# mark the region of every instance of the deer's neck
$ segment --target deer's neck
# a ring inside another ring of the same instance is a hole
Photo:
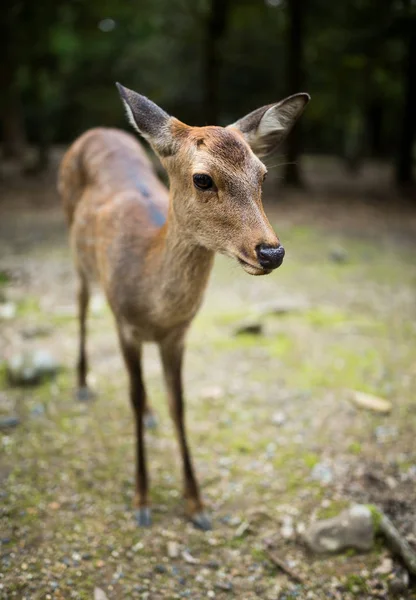
[[[171,200],[166,223],[159,233],[154,245],[155,259],[155,267],[157,264],[157,284],[155,288],[155,301],[161,313],[169,318],[175,318],[192,319],[201,303],[212,267],[215,253],[199,245],[188,235],[183,230],[177,220],[174,213]]]

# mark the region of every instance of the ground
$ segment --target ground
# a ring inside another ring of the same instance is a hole
[[[22,422],[14,429],[2,431],[2,497],[0,597],[7,598],[91,599],[97,586],[111,599],[232,598],[253,599],[392,598],[388,583],[403,574],[396,557],[391,568],[380,568],[391,554],[379,538],[369,554],[350,551],[335,557],[315,557],[306,551],[297,532],[314,519],[330,516],[357,501],[374,504],[385,510],[414,548],[416,541],[416,450],[415,446],[416,322],[415,289],[416,211],[395,197],[386,202],[385,170],[367,171],[376,193],[371,195],[365,179],[348,177],[336,192],[329,177],[338,166],[325,162],[326,186],[310,177],[311,194],[281,194],[276,204],[276,178],[268,183],[269,213],[287,253],[283,267],[268,277],[253,279],[227,258],[217,259],[203,308],[195,320],[189,336],[185,374],[189,436],[205,500],[213,519],[214,529],[206,534],[194,529],[184,518],[181,497],[180,460],[166,406],[156,349],[146,347],[145,370],[149,394],[160,419],[158,429],[147,432],[154,523],[151,529],[138,529],[133,518],[134,433],[126,382],[111,315],[99,293],[93,298],[89,342],[95,402],[81,404],[73,397],[77,334],[73,275],[63,217],[49,176],[29,183],[3,181],[0,209],[0,295],[17,306],[15,317],[1,321],[1,360],[30,347],[50,350],[63,367],[56,379],[32,388],[10,388],[3,367],[0,384],[1,416],[17,415]],[[392,413],[385,416],[359,409],[351,403],[351,390],[367,391],[392,401]],[[265,540],[272,540],[275,552],[304,582],[299,584],[272,564],[265,550]],[[234,330],[247,318],[263,324],[263,335],[234,335]],[[168,551],[174,541],[180,556],[172,558]],[[405,589],[398,597],[416,598],[413,591]]]

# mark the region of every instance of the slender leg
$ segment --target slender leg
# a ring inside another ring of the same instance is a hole
[[[86,279],[80,274],[78,282],[78,298],[79,332],[79,354],[77,366],[77,377],[78,381],[77,398],[83,401],[90,399],[92,395],[88,387],[87,382],[88,362],[86,352],[86,337],[87,333],[86,322],[88,312],[89,298],[89,291]]]
[[[148,480],[146,462],[146,456],[144,440],[144,421],[146,401],[145,391],[142,378],[141,363],[141,348],[124,338],[121,332],[119,332],[120,344],[123,356],[129,376],[130,388],[130,399],[134,414],[136,430],[136,491],[135,495],[136,517],[137,521],[140,526],[151,526],[151,516],[150,509],[148,505]]]
[[[182,379],[181,375],[183,358],[183,332],[178,336],[170,337],[164,340],[160,345],[160,349],[166,383],[168,395],[170,413],[174,423],[180,449],[183,464],[184,486],[184,493],[187,513],[195,525],[204,530],[211,529],[211,524],[209,518],[204,512],[199,489],[194,470],[187,442],[184,418],[184,405]]]

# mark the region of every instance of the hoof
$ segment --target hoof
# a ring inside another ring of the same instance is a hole
[[[146,412],[144,416],[144,424],[145,428],[150,430],[152,429],[156,429],[158,426],[158,419],[156,415],[152,412]]]
[[[212,529],[212,526],[211,521],[207,514],[204,512],[199,512],[192,516],[191,520],[195,527],[203,531],[208,531]]]
[[[75,395],[77,400],[81,402],[87,402],[94,399],[96,396],[94,392],[89,388],[87,386],[83,386],[83,387],[78,388]]]
[[[137,522],[137,524],[141,527],[150,527],[152,523],[151,516],[151,512],[149,507],[144,507],[137,509],[135,512],[135,518]]]

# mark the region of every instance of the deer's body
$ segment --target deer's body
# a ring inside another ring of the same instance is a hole
[[[298,95],[256,111],[228,128],[213,127],[191,128],[169,116],[147,99],[120,86],[120,92],[132,124],[149,140],[167,169],[170,180],[170,191],[160,182],[142,147],[132,136],[114,129],[96,129],[88,131],[73,144],[62,161],[59,178],[59,188],[69,224],[71,243],[79,284],[80,343],[78,369],[78,384],[81,398],[87,392],[86,322],[90,283],[95,280],[101,285],[114,315],[122,353],[130,379],[130,397],[135,417],[137,440],[137,468],[136,491],[137,518],[140,524],[148,525],[150,521],[144,427],[146,416],[151,415],[141,375],[141,349],[143,342],[152,341],[159,345],[169,400],[170,411],[176,428],[183,464],[187,511],[195,524],[205,529],[209,527],[209,519],[205,515],[186,439],[181,371],[185,334],[201,303],[216,251],[235,257],[249,274],[258,275],[268,273],[282,263],[284,252],[263,211],[261,200],[261,185],[266,168],[253,153],[263,154],[276,145],[302,111],[307,99],[307,95]]]
[[[151,163],[138,141],[132,136],[119,130],[102,128],[89,131],[78,139],[66,155],[61,167],[60,190],[71,229],[71,243],[79,275],[89,281],[96,280],[102,286],[119,326],[138,341],[160,341],[175,328],[186,329],[199,307],[212,265],[213,252],[191,245],[167,225],[169,206],[169,193],[157,176]]]

